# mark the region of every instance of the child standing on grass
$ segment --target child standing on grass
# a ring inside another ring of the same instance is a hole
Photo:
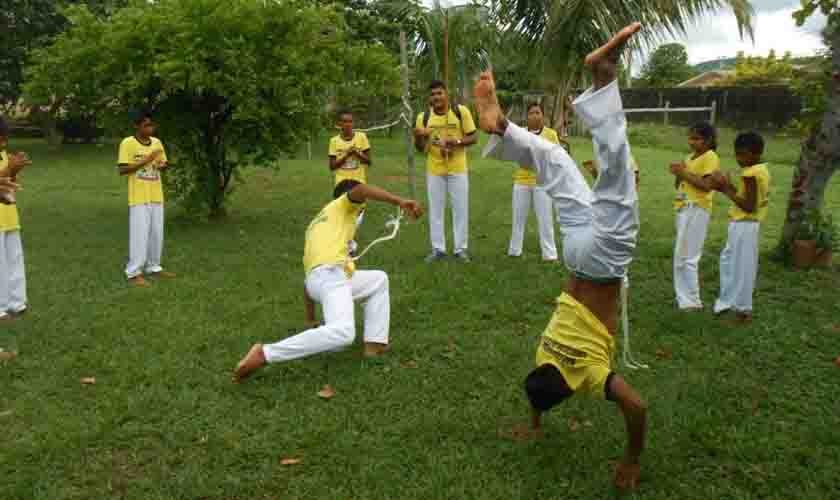
[[[21,227],[13,190],[7,187],[3,191],[3,199],[0,205],[0,321],[7,321],[12,320],[24,314],[27,308],[26,280],[23,250],[20,232]],[[19,152],[10,155],[6,151],[9,133],[9,128],[4,119],[0,116],[0,178],[8,179],[3,184],[15,183],[17,176],[22,169],[31,164],[26,154]]]
[[[129,282],[135,286],[144,287],[150,286],[144,277],[144,273],[155,277],[168,278],[175,277],[174,273],[164,271],[161,265],[164,231],[163,193],[160,172],[169,167],[165,150],[160,140],[153,136],[155,128],[151,115],[146,112],[139,112],[134,115],[135,134],[121,141],[119,149],[118,169],[120,175],[128,177],[130,237],[129,259],[125,272]]]
[[[717,131],[711,124],[703,122],[690,127],[688,141],[693,154],[683,162],[672,163],[670,169],[675,178],[677,193],[674,205],[677,213],[676,220],[676,238],[673,262],[674,285],[677,305],[681,311],[698,311],[704,309],[700,295],[698,267],[706,237],[712,209],[715,186],[713,180],[714,174],[719,172],[721,162],[716,152],[717,144]]]
[[[753,306],[752,300],[758,268],[758,248],[760,224],[767,217],[771,176],[766,164],[761,162],[765,144],[762,136],[754,132],[740,134],[736,139],[735,144],[736,161],[742,169],[740,175],[735,183],[720,173],[716,174],[716,180],[719,185],[719,190],[735,204],[729,211],[730,220],[726,245],[720,256],[720,294],[714,305],[714,314],[722,314],[733,309],[736,314],[736,322],[742,324],[751,322]]]
[[[329,165],[330,171],[335,172],[335,181],[334,185],[338,185],[342,180],[351,179],[364,183],[368,183],[367,171],[371,164],[371,147],[367,137],[363,132],[353,131],[353,114],[348,110],[341,110],[338,114],[338,125],[341,131],[338,135],[331,138],[329,145]]]
[[[514,172],[514,180],[512,204],[513,213],[512,222],[512,233],[508,251],[508,255],[512,257],[518,257],[522,256],[524,235],[532,199],[538,226],[542,259],[546,262],[558,262],[558,254],[555,241],[553,211],[553,203],[549,195],[543,190],[537,187],[537,174],[523,165]],[[530,132],[554,144],[562,144],[556,131],[544,125],[544,115],[542,105],[536,102],[529,105],[527,113],[527,127]],[[568,144],[563,141],[563,145],[568,148]]]

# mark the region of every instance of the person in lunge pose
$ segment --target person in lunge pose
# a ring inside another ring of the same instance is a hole
[[[505,160],[531,166],[537,174],[537,183],[552,197],[563,236],[563,258],[572,275],[557,303],[557,308],[539,343],[536,358],[537,368],[526,377],[525,389],[533,410],[532,428],[539,429],[542,414],[574,394],[582,393],[616,402],[625,418],[629,441],[625,455],[616,467],[614,481],[619,488],[634,488],[638,482],[646,425],[646,406],[636,391],[611,369],[611,355],[614,350],[620,288],[633,257],[639,225],[637,196],[622,104],[616,79],[616,67],[621,51],[629,39],[640,30],[642,24],[634,23],[617,34],[605,45],[587,56],[585,63],[592,70],[594,86],[575,100],[575,112],[591,130],[599,175],[591,190],[581,172],[563,147],[549,142],[507,121],[498,104],[492,73],[482,73],[474,93],[482,130],[493,134],[485,152]]]
[[[304,283],[308,322],[314,323],[314,301],[322,305],[324,324],[272,344],[255,344],[234,370],[234,381],[239,382],[266,364],[293,360],[324,352],[340,350],[352,344],[356,335],[354,308],[354,301],[364,301],[365,320],[364,329],[364,356],[371,357],[381,355],[388,350],[390,315],[389,280],[385,272],[377,270],[368,271],[358,270],[349,255],[348,245],[353,239],[357,228],[356,219],[364,203],[368,200],[382,201],[400,207],[404,213],[414,218],[420,217],[424,211],[416,201],[401,198],[379,188],[348,179],[341,182],[334,188],[334,200],[325,206],[307,228],[303,262],[306,275]]]

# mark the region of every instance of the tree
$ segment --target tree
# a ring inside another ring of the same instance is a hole
[[[103,21],[81,6],[67,11],[72,27],[57,37],[51,46],[33,51],[33,65],[27,70],[26,97],[35,103],[70,113],[91,114],[106,128],[127,133],[129,109],[151,108],[176,165],[167,176],[168,188],[190,208],[208,210],[213,215],[223,214],[225,197],[239,168],[248,165],[271,165],[280,154],[292,152],[319,127],[329,92],[347,86],[364,86],[372,95],[397,92],[396,62],[384,48],[349,41],[343,17],[333,9],[300,0],[276,0],[268,2],[249,0],[159,0],[153,3],[139,0]]]
[[[584,85],[587,77],[581,62],[587,53],[601,45],[614,33],[634,21],[642,21],[645,25],[645,30],[631,42],[631,49],[638,50],[641,44],[649,44],[657,41],[663,35],[675,35],[684,34],[688,25],[709,11],[728,6],[735,15],[741,35],[753,35],[752,23],[754,12],[748,0],[516,0],[498,0],[499,15],[504,25],[530,43],[537,46],[545,56],[547,74],[551,75],[558,94],[554,102],[563,103],[562,97],[568,94],[574,87]]]
[[[794,77],[795,71],[792,61],[792,56],[788,51],[782,59],[777,58],[775,51],[771,50],[767,58],[757,57],[745,57],[741,51],[736,58],[735,71],[734,75],[721,81],[720,86],[747,86],[754,87],[761,86],[784,85],[790,84]]]
[[[660,46],[655,50],[642,70],[641,83],[649,87],[663,88],[672,87],[687,80],[697,73],[688,63],[688,55],[684,45],[677,43],[668,43]]]
[[[64,6],[74,4],[86,4],[98,15],[107,15],[116,8],[125,4],[125,0],[65,0],[61,1],[49,0],[4,0],[4,5],[0,12],[0,87],[0,107],[16,104],[20,96],[27,53],[33,49],[49,43],[52,38],[67,27],[67,20],[61,11]]]
[[[785,224],[776,256],[783,257],[788,255],[790,245],[806,215],[812,210],[819,210],[823,205],[825,189],[831,177],[840,167],[840,7],[835,0],[804,0],[802,9],[793,15],[800,26],[818,10],[827,16],[828,22],[823,35],[830,50],[824,78],[814,83],[799,87],[806,90],[806,107],[807,138],[803,141],[800,159],[796,169],[788,202]]]

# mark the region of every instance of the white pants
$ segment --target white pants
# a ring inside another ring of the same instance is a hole
[[[673,278],[677,304],[680,309],[691,308],[699,308],[703,306],[700,295],[698,269],[699,262],[702,256],[703,248],[711,215],[707,210],[695,205],[690,205],[678,210],[676,217],[676,238],[673,261]]]
[[[468,249],[469,179],[467,174],[456,174],[444,176],[438,176],[427,174],[427,190],[429,205],[429,215],[430,237],[433,249],[446,254],[445,221],[445,212],[448,196],[452,204],[453,220],[454,254]]]
[[[538,226],[542,256],[543,260],[556,260],[558,256],[554,235],[553,208],[552,200],[545,191],[535,186],[513,184],[512,205],[513,212],[512,219],[512,233],[508,253],[512,256],[518,256],[522,254],[525,229],[529,215],[532,197]]]
[[[726,245],[720,256],[720,288],[719,297],[713,306],[716,314],[730,309],[742,313],[751,313],[753,308],[752,300],[758,269],[758,246],[760,223],[753,221],[731,221],[728,227],[728,235]]]
[[[264,345],[263,350],[266,360],[271,363],[293,360],[324,352],[341,350],[352,344],[355,338],[355,326],[354,301],[364,301],[364,341],[368,343],[388,344],[390,316],[389,282],[387,274],[382,271],[356,271],[349,280],[346,275],[342,266],[321,266],[310,272],[305,281],[306,291],[312,299],[322,305],[324,325],[303,332],[274,344]]]
[[[145,273],[156,273],[162,271],[161,260],[164,232],[164,213],[163,204],[152,203],[148,204],[129,206],[129,230],[130,234],[129,259],[125,272],[129,279]]]
[[[8,312],[17,313],[24,311],[27,307],[26,283],[24,259],[20,230],[0,232],[0,317],[5,316]]]
[[[585,278],[600,279],[623,278],[632,259],[637,240],[639,224],[638,202],[622,103],[617,82],[614,82],[596,91],[589,89],[574,101],[575,111],[592,132],[595,158],[600,170],[598,178],[592,189],[588,186],[581,171],[563,147],[552,143],[512,123],[508,124],[504,137],[492,136],[484,151],[485,156],[489,155],[521,165],[528,165],[537,173],[538,185],[552,198],[558,223],[563,234],[563,255],[566,266],[574,273]]]

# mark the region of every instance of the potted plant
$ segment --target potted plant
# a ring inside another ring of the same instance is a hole
[[[814,264],[817,267],[829,268],[832,264],[833,255],[833,251],[840,247],[840,235],[838,235],[838,227],[834,222],[833,217],[829,214],[821,219],[819,227],[816,236],[816,247],[817,253]]]
[[[812,267],[816,259],[817,247],[816,235],[819,224],[819,213],[815,211],[810,211],[800,225],[792,245],[792,259],[795,267],[801,269],[806,269]]]

